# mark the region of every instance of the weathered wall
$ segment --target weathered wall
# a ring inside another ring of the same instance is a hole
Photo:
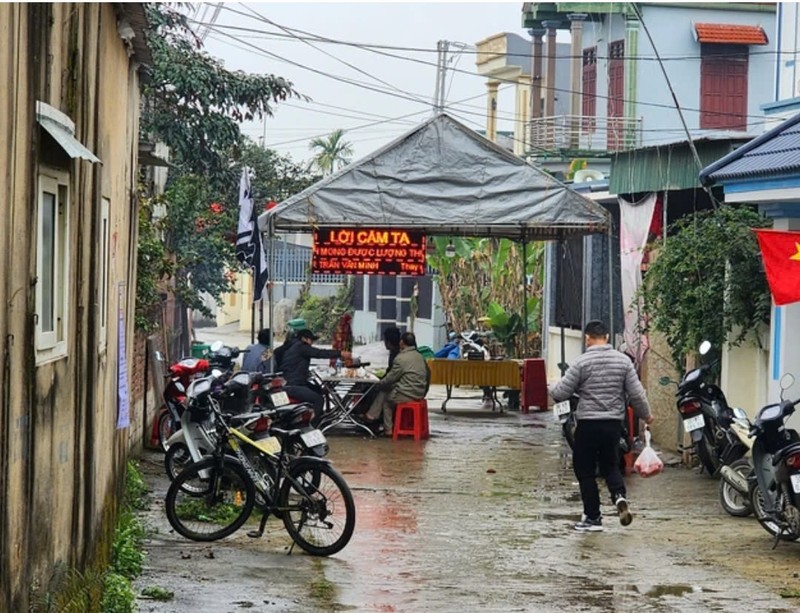
[[[135,276],[136,208],[134,197],[139,102],[138,77],[117,30],[117,17],[112,4],[0,4],[0,32],[5,43],[0,49],[0,107],[6,120],[0,124],[0,268],[5,272],[0,279],[0,377],[0,487],[4,494],[0,501],[0,611],[27,611],[30,586],[38,586],[38,594],[48,591],[52,569],[58,564],[83,568],[107,545],[128,442],[128,430],[117,430],[118,310],[124,312],[128,364],[132,360]],[[63,160],[70,190],[65,355],[46,361],[38,360],[34,338],[37,273],[37,184],[39,171],[53,159]],[[75,124],[75,137],[101,159],[101,164],[67,158],[39,129],[35,115],[35,100],[40,100],[68,115]],[[110,249],[108,264],[108,299],[102,303],[101,201],[109,199]],[[107,317],[107,338],[102,342],[99,322],[104,311]],[[135,429],[137,414],[130,412]]]

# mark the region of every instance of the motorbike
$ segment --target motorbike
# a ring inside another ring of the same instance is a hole
[[[164,376],[167,380],[163,393],[164,404],[159,409],[156,420],[159,444],[162,450],[166,453],[169,449],[169,441],[173,434],[183,426],[181,418],[185,408],[187,390],[193,380],[213,369],[223,372],[231,372],[235,361],[240,352],[238,348],[227,347],[220,341],[216,341],[211,345],[207,358],[183,358],[168,368],[168,373]]]
[[[440,349],[434,353],[434,357],[438,358],[455,359],[490,359],[491,357],[489,350],[486,346],[480,333],[473,331],[468,331],[460,334],[453,332],[450,333],[448,342]]]
[[[212,403],[216,403],[222,413],[235,415],[251,411],[273,410],[265,417],[245,423],[246,434],[254,440],[270,437],[270,431],[273,427],[299,431],[298,435],[288,444],[295,456],[306,455],[324,457],[328,452],[328,445],[323,434],[309,424],[315,413],[309,404],[289,404],[290,399],[282,389],[285,380],[278,374],[268,374],[239,372],[231,376],[214,369],[211,375],[192,382],[187,393],[187,406],[181,417],[181,427],[169,438],[169,448],[164,459],[166,475],[172,480],[187,466],[200,460],[215,448],[217,431]]]
[[[731,432],[747,449],[744,456],[722,466],[719,474],[723,476],[724,471],[731,470],[737,473],[745,480],[752,470],[751,457],[752,440],[749,435],[751,424],[745,412],[741,408],[733,407],[734,417],[729,427]],[[738,517],[745,517],[751,515],[753,510],[747,490],[741,492],[734,487],[723,477],[719,483],[719,496],[721,505],[728,514]]]
[[[751,427],[749,435],[753,438],[752,455],[752,468],[745,479],[729,465],[721,470],[721,477],[741,494],[749,497],[755,515],[762,527],[775,538],[774,548],[780,540],[794,541],[800,538],[800,435],[794,430],[785,426],[785,420],[793,414],[800,399],[793,401],[783,399],[783,393],[795,379],[787,374],[781,382],[781,402],[763,407],[759,412]]]
[[[733,424],[746,420],[746,414],[741,409],[735,410],[728,403],[724,393],[718,385],[706,381],[707,375],[718,362],[714,361],[700,366],[687,372],[677,384],[676,405],[685,432],[691,435],[693,446],[703,468],[710,477],[716,476],[722,466],[731,464],[740,459],[747,453],[748,447],[732,429]],[[700,355],[705,355],[711,350],[711,344],[704,340],[699,349]],[[660,380],[662,385],[677,383],[663,376]]]
[[[196,376],[209,370],[210,365],[207,359],[185,358],[169,366],[162,397],[164,402],[158,411],[156,420],[158,439],[162,451],[167,452],[169,448],[169,440],[173,433],[181,427],[181,417],[184,411],[186,396],[186,391],[192,380]]]

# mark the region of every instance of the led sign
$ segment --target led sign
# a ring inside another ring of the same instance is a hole
[[[371,274],[420,276],[425,274],[425,236],[420,232],[398,229],[340,228],[327,228],[314,230],[314,241],[312,267],[313,273],[340,274]]]

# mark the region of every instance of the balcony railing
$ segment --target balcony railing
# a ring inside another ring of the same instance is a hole
[[[600,153],[633,149],[642,145],[642,118],[612,117],[588,117],[569,115],[561,115],[534,119],[529,122],[529,131],[530,153],[535,156],[560,154],[566,152],[595,152]]]

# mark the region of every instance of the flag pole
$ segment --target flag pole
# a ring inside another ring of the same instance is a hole
[[[268,270],[270,276],[267,283],[267,290],[269,303],[268,308],[271,348],[274,352],[276,331],[274,328],[274,306],[273,295],[275,264],[274,241],[274,216],[269,214],[268,219],[269,259]],[[284,269],[284,275],[286,274]]]

